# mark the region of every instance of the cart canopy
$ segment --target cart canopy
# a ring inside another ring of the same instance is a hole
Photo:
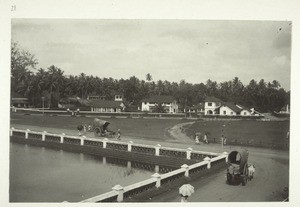
[[[233,151],[229,153],[228,158],[228,163],[230,164],[234,164],[239,165],[240,169],[243,169],[245,165],[246,163],[247,165],[248,159],[248,151],[245,149],[241,149],[239,150]]]
[[[96,118],[94,120],[94,127],[99,127],[103,130],[107,130],[106,129],[110,123],[107,121]]]

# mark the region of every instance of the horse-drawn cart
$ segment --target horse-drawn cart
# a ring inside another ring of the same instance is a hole
[[[96,137],[106,137],[111,138],[115,136],[116,134],[115,132],[111,131],[108,130],[108,125],[111,124],[107,121],[96,118],[95,117],[93,124],[93,128],[92,128],[94,133]]]
[[[242,182],[242,185],[246,185],[248,178],[249,173],[248,170],[248,151],[245,149],[241,149],[239,150],[230,152],[228,156],[228,163],[229,165],[227,169],[227,183],[229,184],[233,184],[237,182]]]

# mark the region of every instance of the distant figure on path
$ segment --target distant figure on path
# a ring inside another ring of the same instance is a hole
[[[195,135],[195,140],[196,144],[199,144],[200,142],[198,134]]]
[[[228,144],[227,143],[227,139],[228,138],[224,137],[223,142],[224,145]]]
[[[117,134],[117,140],[121,140],[121,134],[120,129],[118,129]]]
[[[204,143],[208,144],[207,132],[206,134],[205,132],[204,137],[203,139]]]

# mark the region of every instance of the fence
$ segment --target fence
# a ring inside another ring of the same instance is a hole
[[[217,156],[220,154],[210,152],[198,151],[191,149],[193,148],[184,149],[164,147],[159,144],[155,146],[133,143],[132,141],[126,142],[108,140],[107,138],[101,139],[90,138],[83,136],[81,137],[77,136],[73,136],[62,134],[56,134],[45,132],[39,132],[28,130],[30,129],[25,130],[10,128],[10,135],[15,137],[29,139],[37,140],[47,142],[52,142],[68,144],[73,145],[90,146],[99,148],[103,148],[115,150],[132,152],[150,155],[169,157],[176,158],[181,158],[191,160],[202,161],[206,157],[212,158]]]

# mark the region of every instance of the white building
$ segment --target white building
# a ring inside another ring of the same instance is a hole
[[[160,95],[162,96],[155,95],[157,96],[152,96],[148,98],[142,100],[142,106],[141,110],[144,111],[152,112],[154,108],[160,104],[164,107],[167,113],[178,113],[178,104],[174,97],[170,96],[166,96]]]
[[[219,110],[218,110],[221,105],[222,101],[220,99],[213,97],[206,97],[204,107],[204,114],[207,115],[212,115],[219,114]]]
[[[262,116],[264,115],[256,111],[252,108],[253,109],[249,109],[241,105],[235,104],[232,102],[224,102],[217,98],[213,97],[206,97],[204,107],[204,114],[207,115],[211,115],[230,116]]]

